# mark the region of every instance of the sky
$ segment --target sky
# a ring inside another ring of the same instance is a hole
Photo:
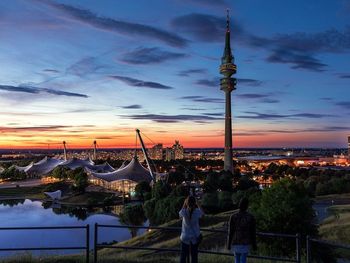
[[[169,147],[177,140],[186,147],[224,147],[224,94],[219,88],[220,79],[219,68],[224,47],[227,7],[231,15],[231,43],[237,69],[237,88],[232,95],[233,147],[346,147],[350,126],[349,116],[350,110],[350,2],[345,0],[271,0],[267,1],[255,0],[126,0],[1,0],[0,8],[0,148],[59,148],[64,139],[70,148],[90,147],[95,139],[99,147],[135,147],[135,128],[140,129],[148,147],[160,142]]]

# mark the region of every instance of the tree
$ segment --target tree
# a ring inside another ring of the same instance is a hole
[[[152,198],[159,199],[164,198],[169,195],[171,191],[171,187],[167,184],[161,181],[159,181],[155,183],[152,189]]]
[[[228,191],[222,191],[218,193],[218,205],[220,210],[223,211],[227,211],[232,209],[233,207],[233,203],[231,197],[232,193]]]
[[[212,192],[214,193],[205,193],[203,196],[201,204],[202,207],[206,213],[215,213],[219,211],[218,202],[218,196],[217,192]]]
[[[68,174],[69,168],[62,166],[58,166],[54,168],[51,173],[51,176],[58,179],[64,179],[68,178]]]
[[[213,172],[208,174],[203,186],[204,192],[209,193],[215,192],[219,187],[219,174],[217,173],[213,173]]]
[[[148,192],[152,192],[150,191],[152,190],[148,182],[144,181],[139,182],[136,186],[135,189],[136,196],[137,196],[143,200],[144,198],[144,194]]]
[[[4,172],[0,174],[0,178],[2,179],[19,180],[25,180],[27,177],[26,173],[17,169],[13,166],[7,168]]]
[[[256,216],[257,226],[257,230],[264,232],[269,232],[291,234],[299,233],[304,237],[307,235],[313,235],[317,234],[317,229],[313,222],[315,218],[314,212],[312,206],[312,200],[310,199],[306,190],[302,184],[298,184],[292,180],[287,178],[279,181],[274,184],[269,188],[263,190],[261,196],[251,206],[253,214]],[[280,241],[274,242],[270,240],[268,245],[273,248],[275,252],[280,252],[283,254],[287,254],[290,250],[292,246],[290,243],[286,242],[281,243]]]
[[[225,191],[232,192],[233,188],[233,177],[231,173],[225,171],[220,177],[219,179],[218,186],[220,190]]]
[[[89,184],[87,175],[82,168],[77,168],[77,169],[69,171],[68,174],[71,179],[74,180],[74,184],[73,185],[75,190],[76,190],[83,193],[85,192],[85,189],[88,185]]]

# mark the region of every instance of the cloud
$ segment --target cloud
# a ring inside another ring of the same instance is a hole
[[[222,118],[211,117],[213,116],[199,115],[187,115],[183,114],[177,115],[172,115],[152,114],[141,114],[137,115],[121,116],[123,117],[136,120],[149,120],[160,123],[174,123],[186,121],[206,121],[219,120]]]
[[[181,99],[186,100],[190,100],[194,102],[198,102],[211,103],[224,103],[225,101],[224,99],[218,98],[211,98],[200,96],[196,96],[197,95],[193,96],[185,96],[178,98]]]
[[[196,13],[192,13],[187,15],[177,17],[172,20],[171,24],[176,31],[182,32],[190,35],[196,39],[200,41],[213,42],[223,41],[226,24],[226,21],[224,17],[220,17],[209,15]],[[238,29],[233,29],[235,34],[235,32]]]
[[[214,78],[216,79],[210,79],[212,80],[206,79],[201,79],[196,81],[195,83],[198,85],[209,87],[220,87],[220,79],[218,78]]]
[[[256,112],[252,112],[248,111],[249,112],[245,112],[245,113],[250,115],[240,115],[236,116],[236,118],[247,119],[259,119],[264,120],[283,119],[298,119],[302,118],[313,119],[318,119],[330,117],[335,117],[335,115],[323,114],[307,113],[287,114],[269,114]]]
[[[55,125],[45,125],[43,126],[35,126],[17,127],[12,127],[0,126],[0,133],[8,133],[27,132],[44,132],[57,131],[61,131],[67,128],[71,128],[73,126]]]
[[[345,79],[349,79],[350,78],[350,74],[339,74],[339,78]]]
[[[238,85],[252,86],[255,87],[260,86],[264,83],[263,82],[258,80],[252,79],[241,78],[237,78],[237,81]]]
[[[136,104],[132,104],[134,105],[123,106],[120,108],[127,109],[141,109],[142,107],[143,106]]]
[[[75,75],[81,77],[94,73],[100,69],[104,68],[105,66],[100,65],[96,57],[86,57],[81,59],[67,68],[66,72],[69,74]]]
[[[187,57],[187,55],[183,53],[177,53],[173,52],[165,51],[157,47],[152,47],[154,48],[138,48],[133,51],[124,54],[122,58],[121,57],[121,61],[131,64],[155,64],[163,62],[169,60],[179,59]]]
[[[55,9],[60,11],[66,15],[71,19],[81,22],[96,28],[115,33],[127,36],[134,38],[139,36],[157,40],[165,43],[169,45],[179,47],[183,47],[187,45],[187,40],[174,33],[170,32],[151,26],[136,23],[132,23],[101,16],[99,16],[92,12],[86,9],[81,9],[70,5],[55,3],[57,2],[46,0],[36,0],[47,5]]]
[[[264,94],[250,93],[246,93],[248,94],[243,94],[235,95],[238,97],[242,99],[257,99],[266,98],[270,96],[271,95]]]
[[[343,31],[332,29],[315,33],[310,33],[300,32],[289,34],[280,34],[272,36],[263,37],[250,33],[241,26],[238,21],[234,20],[231,27],[232,34],[235,38],[235,42],[255,49],[260,48],[271,52],[267,59],[268,62],[276,63],[291,64],[293,69],[301,69],[319,72],[324,71],[327,65],[314,56],[321,53],[335,53],[348,52],[350,49],[350,25]],[[180,32],[183,32],[189,35],[194,39],[199,41],[214,42],[222,42],[224,37],[225,27],[226,23],[224,17],[220,17],[204,14],[196,13],[192,13],[187,15],[177,17],[171,21],[171,25]]]
[[[350,101],[342,101],[340,102],[336,102],[335,105],[339,106],[345,109],[350,110]]]
[[[320,100],[327,101],[332,101],[333,99],[334,98],[326,97],[322,97],[324,98],[320,98]]]
[[[224,7],[228,6],[227,2],[223,0],[189,0],[189,1],[200,5],[215,6]]]
[[[206,69],[202,69],[198,68],[200,69],[191,69],[180,71],[178,74],[178,76],[185,76],[187,77],[194,74],[203,74],[207,72],[207,70]]]
[[[49,73],[60,73],[60,71],[55,69],[45,69],[42,71]]]
[[[251,93],[247,93],[245,94],[241,94],[235,95],[239,98],[242,99],[246,99],[250,100],[251,99],[255,100],[260,103],[279,103],[280,101],[274,98],[271,97],[274,95],[269,94]]]
[[[146,88],[159,89],[167,90],[169,89],[173,89],[173,87],[168,86],[155,82],[145,81],[132,78],[128,77],[114,75],[109,77],[119,80],[131,86],[138,87]]]
[[[0,85],[0,90],[12,92],[16,92],[34,94],[40,94],[44,93],[54,95],[62,96],[77,97],[88,98],[89,96],[84,94],[68,92],[64,91],[46,88],[42,88],[26,85],[17,86],[5,85]]]
[[[267,61],[275,63],[278,63],[291,64],[293,69],[305,69],[317,72],[321,72],[325,71],[325,67],[328,65],[321,62],[317,59],[310,55],[309,55],[302,53],[298,53],[294,51],[286,50],[278,49],[280,50],[275,50],[271,53],[267,59]]]

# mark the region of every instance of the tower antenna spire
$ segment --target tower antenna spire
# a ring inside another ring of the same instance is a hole
[[[227,8],[227,21],[225,22],[227,22],[226,26],[227,32],[230,32],[230,10],[231,9]]]

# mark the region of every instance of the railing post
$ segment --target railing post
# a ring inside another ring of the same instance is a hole
[[[98,242],[97,244],[98,240],[98,225],[99,224],[95,223],[94,228],[94,250],[93,254],[94,252],[93,262],[96,263],[97,263],[97,246]]]
[[[90,259],[89,261],[90,245],[90,227],[88,223],[86,226],[86,263],[89,263]]]
[[[306,261],[307,263],[311,263],[311,241],[309,236],[307,236],[306,239]]]
[[[297,263],[300,263],[301,261],[301,237],[300,233],[297,233],[296,236],[296,259]]]

